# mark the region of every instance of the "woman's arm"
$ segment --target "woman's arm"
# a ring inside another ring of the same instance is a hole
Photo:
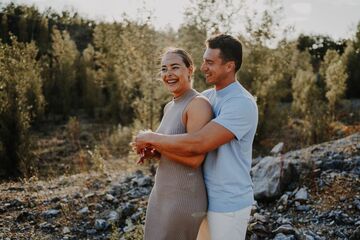
[[[201,96],[197,96],[189,104],[185,110],[185,113],[183,117],[183,121],[186,126],[187,133],[191,133],[195,132],[199,130],[204,126],[212,119],[213,115],[210,103],[209,104],[208,100]],[[204,159],[206,154],[203,154],[191,156],[187,156],[177,155],[176,153],[167,151],[164,149],[159,151],[162,155],[169,159],[188,166],[194,168],[199,167],[202,163]]]

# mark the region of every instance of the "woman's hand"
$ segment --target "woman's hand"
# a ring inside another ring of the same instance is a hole
[[[141,149],[145,149],[147,147],[151,147],[150,141],[152,136],[154,133],[150,130],[143,130],[139,132],[135,138],[134,146],[136,147],[137,153],[141,153],[139,152]]]
[[[143,164],[146,159],[159,158],[160,158],[161,154],[153,148],[149,147],[147,147],[141,150],[139,161],[138,159],[137,164]]]
[[[151,139],[151,135],[154,133],[150,130],[143,130],[139,132],[135,138],[135,142],[132,142],[131,144],[135,152],[140,155],[140,159],[137,162],[137,164],[143,164],[145,159],[155,158],[159,158],[160,157],[160,153],[153,148],[149,142],[149,139]]]

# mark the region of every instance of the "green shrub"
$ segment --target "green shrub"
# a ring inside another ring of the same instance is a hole
[[[32,174],[33,168],[33,159],[30,153],[29,129],[31,123],[38,115],[42,113],[44,102],[42,91],[42,80],[40,74],[40,68],[35,58],[37,54],[37,49],[34,43],[24,44],[17,41],[15,37],[12,37],[12,45],[0,44],[0,168],[4,171],[1,173],[11,177],[20,176],[27,176]]]

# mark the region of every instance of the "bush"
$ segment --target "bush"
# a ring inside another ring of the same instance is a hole
[[[1,174],[13,177],[31,175],[33,170],[33,161],[29,149],[30,145],[29,136],[29,130],[31,122],[42,112],[44,104],[44,100],[42,92],[42,80],[40,76],[40,68],[35,59],[37,53],[37,49],[34,43],[26,44],[18,42],[15,37],[12,37],[12,45],[0,44],[0,139],[0,169],[4,170]]]

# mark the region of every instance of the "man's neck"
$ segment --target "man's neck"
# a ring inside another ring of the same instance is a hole
[[[233,78],[225,79],[215,84],[215,89],[218,91],[225,88],[236,81],[236,79],[234,76]]]

